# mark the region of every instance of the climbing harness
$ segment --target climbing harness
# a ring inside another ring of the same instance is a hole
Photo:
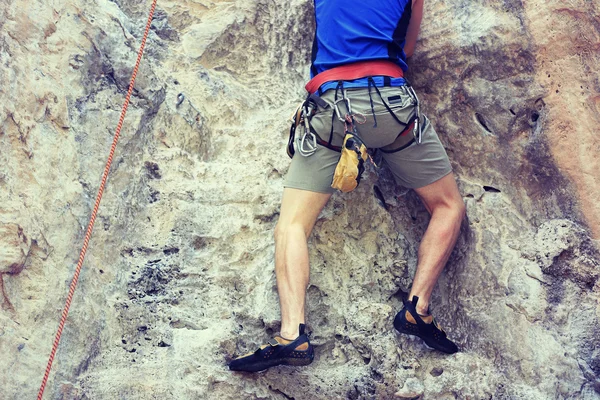
[[[303,157],[311,157],[317,150],[319,145],[341,153],[334,175],[332,187],[347,193],[357,187],[364,171],[364,163],[368,158],[377,167],[372,156],[377,150],[369,151],[357,132],[356,125],[366,122],[365,116],[359,113],[353,113],[351,100],[344,86],[345,81],[366,78],[371,109],[374,122],[373,128],[377,128],[377,119],[371,92],[373,88],[388,112],[398,124],[404,128],[393,143],[380,149],[384,153],[399,152],[413,143],[422,144],[422,127],[419,100],[414,89],[407,80],[403,90],[410,97],[415,113],[405,122],[399,118],[385,100],[375,81],[373,76],[383,76],[383,86],[391,86],[393,78],[404,78],[402,67],[388,61],[371,61],[345,65],[327,70],[313,77],[305,86],[309,94],[305,101],[301,103],[292,116],[287,151],[288,156],[293,157],[296,151]],[[311,126],[310,121],[315,114],[331,108],[331,128],[328,142],[323,140]],[[341,148],[332,144],[334,127],[336,117],[344,126],[344,139]],[[337,80],[334,100],[330,103],[321,98],[323,84]],[[412,131],[413,139],[408,139],[405,134]],[[296,134],[297,128],[301,128],[303,132]]]
[[[317,93],[324,83],[343,80],[348,81],[371,76],[383,76],[389,78],[404,78],[404,72],[400,66],[390,61],[379,60],[375,61],[359,62],[332,68],[315,75],[305,86],[305,88],[309,94]]]
[[[395,120],[398,124],[408,127],[412,126],[412,131],[415,142],[418,144],[422,144],[422,130],[420,122],[421,115],[420,114],[420,103],[415,91],[411,84],[407,80],[404,86],[408,95],[411,97],[414,104],[415,114],[408,124],[400,121],[393,111],[385,101],[383,101],[383,97],[379,89],[375,84],[372,77],[368,77],[369,96],[371,99],[371,105],[375,122],[375,128],[376,126],[376,122],[370,90],[372,85],[374,87],[377,93],[382,100],[384,106],[389,113]],[[399,137],[403,135],[406,131],[406,128],[397,136]]]
[[[133,90],[136,77],[151,24],[156,6],[157,0],[153,0],[150,9],[149,14],[144,33],[133,70],[127,94],[124,102],[116,129],[112,144],[104,170],[92,213],[90,218],[74,275],[71,282],[66,300],[47,365],[37,397],[38,400],[41,400],[46,386],[55,356],[69,311],[69,310],[89,243],[108,176],[124,120]]]

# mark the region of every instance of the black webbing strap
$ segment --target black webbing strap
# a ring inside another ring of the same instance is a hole
[[[416,305],[418,301],[418,297],[414,295],[412,301],[405,303],[406,308],[412,316],[419,328],[426,330],[431,330],[431,324],[428,324],[423,321],[421,317],[416,310]]]
[[[336,117],[336,116],[335,109],[333,113],[332,112],[331,127],[329,139],[327,143],[328,144],[326,147],[330,148],[333,137],[334,122]],[[338,92],[341,88],[342,92],[342,96],[344,96],[343,89],[343,81],[339,80],[337,84],[335,91],[334,102],[334,104],[336,104],[338,99]]]
[[[318,144],[323,146],[329,149],[337,152],[341,152],[342,148],[341,146],[336,146],[322,139],[311,127],[311,132],[316,136],[317,142]]]
[[[395,153],[402,150],[406,148],[415,142],[415,139],[413,138],[399,147],[391,149],[386,149],[386,147],[394,146],[398,140],[408,132],[414,128],[414,122],[416,117],[412,119],[412,122],[405,127],[396,138],[394,142],[382,148],[377,149],[384,153],[390,154],[391,153]]]
[[[381,94],[381,93],[378,88],[373,81],[373,85],[382,102],[386,109],[392,116],[397,123],[403,126],[407,126],[407,123],[402,122],[395,114],[388,105]],[[372,78],[368,78],[371,79],[372,81]]]

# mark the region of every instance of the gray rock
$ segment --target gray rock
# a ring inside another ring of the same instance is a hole
[[[408,378],[405,383],[403,387],[397,392],[396,392],[394,396],[401,399],[420,399],[424,392],[424,388],[422,383],[418,379],[414,378]]]
[[[394,332],[391,322],[409,288],[416,268],[418,244],[430,218],[414,192],[395,186],[389,170],[368,168],[365,179],[354,193],[334,195],[318,220],[310,240],[311,280],[307,298],[308,326],[317,350],[314,364],[305,368],[278,367],[253,377],[229,373],[225,365],[231,357],[254,349],[279,330],[279,309],[273,265],[273,230],[278,217],[283,180],[290,162],[285,153],[289,114],[304,96],[314,27],[311,1],[187,2],[160,0],[90,244],[46,392],[51,399],[391,399],[398,393],[426,399],[600,399],[600,330],[598,325],[600,193],[597,125],[599,120],[595,2],[540,1],[427,2],[421,36],[408,74],[449,155],[468,211],[456,249],[435,290],[431,310],[462,351],[449,357],[430,350],[422,342]],[[148,3],[129,0],[60,2],[16,0],[0,6],[0,275],[3,283],[0,328],[0,399],[35,398],[84,236],[145,23]],[[380,188],[387,210],[374,198],[374,185]]]

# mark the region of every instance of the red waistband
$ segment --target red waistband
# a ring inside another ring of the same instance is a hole
[[[326,82],[342,80],[353,80],[370,76],[388,76],[394,78],[402,78],[404,75],[401,67],[389,61],[371,61],[361,62],[340,66],[321,72],[310,80],[305,87],[310,94],[314,93]]]

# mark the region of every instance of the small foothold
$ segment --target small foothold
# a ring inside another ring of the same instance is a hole
[[[531,122],[533,123],[537,122],[540,116],[540,114],[539,113],[534,111],[534,112],[531,113]]]
[[[177,100],[176,105],[177,106],[181,105],[182,103],[185,99],[185,95],[183,93],[179,93],[177,96]]]
[[[501,193],[501,190],[496,188],[492,186],[490,186],[484,185],[483,188],[485,192],[496,193]]]
[[[489,125],[488,123],[483,115],[479,113],[475,113],[475,116],[478,123],[483,127],[485,131],[489,133],[493,133],[491,129],[490,130]]]
[[[546,105],[543,99],[544,98],[538,98],[535,102],[535,106],[538,111],[542,111]]]

